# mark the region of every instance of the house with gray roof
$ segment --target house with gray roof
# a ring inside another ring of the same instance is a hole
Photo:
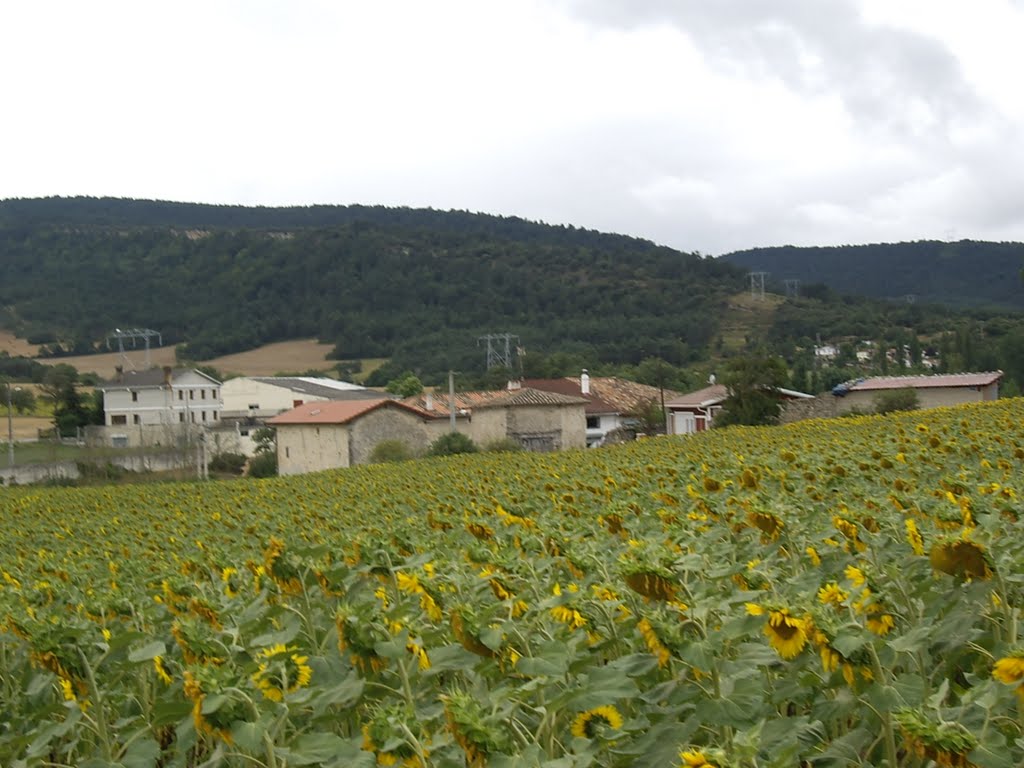
[[[363,400],[389,398],[389,395],[354,384],[325,377],[241,377],[229,379],[221,386],[224,403],[223,418],[234,419],[266,419],[308,403],[341,400]]]

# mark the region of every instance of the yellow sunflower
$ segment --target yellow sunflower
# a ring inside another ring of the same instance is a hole
[[[849,597],[849,592],[843,589],[834,581],[820,588],[817,594],[818,599],[822,604],[829,605],[842,606]]]
[[[592,739],[601,736],[603,729],[609,729],[618,730],[624,722],[622,716],[613,705],[604,705],[580,713],[576,716],[571,727],[571,732],[575,737]]]
[[[996,661],[993,671],[993,678],[1004,684],[1010,685],[1024,683],[1024,649],[1016,649],[1007,656]]]
[[[251,677],[266,699],[277,702],[282,701],[285,695],[308,685],[312,677],[312,669],[307,665],[308,657],[297,654],[294,648],[289,648],[282,644],[277,644],[264,649],[257,654],[259,668]]]
[[[795,617],[790,615],[788,609],[770,610],[768,622],[765,626],[764,631],[772,646],[782,658],[789,660],[794,658],[802,652],[808,641],[810,625],[809,620]]]
[[[717,768],[715,764],[711,763],[702,751],[696,750],[681,751],[679,756],[682,761],[683,768]]]

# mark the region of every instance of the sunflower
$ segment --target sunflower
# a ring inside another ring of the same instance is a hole
[[[676,585],[665,575],[652,571],[641,571],[627,574],[625,580],[630,589],[645,597],[656,600],[670,601],[675,600],[676,592]]]
[[[794,658],[802,652],[809,639],[808,632],[810,628],[810,620],[799,618],[790,615],[788,609],[770,610],[768,621],[764,628],[764,632],[769,639],[771,645],[779,654],[783,658],[788,660]]]
[[[893,718],[899,726],[908,750],[920,758],[933,761],[944,768],[971,768],[974,764],[969,761],[968,754],[978,746],[977,738],[962,725],[954,722],[945,722],[937,723],[929,719],[920,710],[902,709],[893,713]]]
[[[579,738],[598,738],[602,736],[605,729],[617,730],[621,727],[624,721],[618,710],[613,705],[604,705],[580,713],[576,716],[571,727],[571,734]]]
[[[654,628],[646,618],[642,618],[637,624],[637,628],[644,640],[646,646],[651,654],[657,657],[659,667],[664,667],[667,665],[671,655],[669,650],[660,640]]]
[[[907,533],[907,539],[915,555],[919,556],[924,554],[924,543],[920,532],[914,520],[909,518],[905,520],[905,525]]]
[[[822,604],[829,605],[842,606],[849,597],[849,592],[843,589],[834,581],[820,588],[817,594],[818,599]]]
[[[153,657],[153,663],[154,669],[157,675],[166,685],[170,685],[173,681],[173,678],[165,665],[161,656],[158,655]]]
[[[718,768],[705,755],[702,751],[696,750],[681,751],[679,755],[684,768]]]
[[[929,557],[932,567],[936,570],[963,580],[986,580],[992,577],[993,571],[990,558],[984,546],[976,542],[968,540],[965,533],[956,538],[943,537],[932,546]]]
[[[297,654],[294,647],[289,648],[282,644],[277,644],[264,649],[257,654],[259,668],[251,677],[266,699],[277,702],[282,701],[285,695],[308,685],[312,676],[312,669],[307,665],[308,657]]]
[[[996,661],[993,671],[993,678],[1004,684],[1011,685],[1024,683],[1024,648],[1017,648],[1012,651],[1006,656]]]

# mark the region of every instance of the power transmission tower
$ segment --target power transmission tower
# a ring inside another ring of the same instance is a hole
[[[787,297],[799,297],[800,279],[786,279],[784,282]]]
[[[763,300],[765,296],[765,277],[770,273],[761,271],[763,272],[750,272],[749,276],[751,283],[751,291],[754,298],[759,300]]]
[[[517,348],[519,343],[519,336],[507,333],[502,334],[487,334],[478,338],[478,345],[485,340],[487,344],[487,370],[499,366],[503,366],[510,371],[513,370],[513,350],[512,340],[514,339]]]
[[[107,348],[111,350],[111,339],[116,339],[122,367],[129,363],[124,346],[125,339],[130,339],[132,348],[136,348],[139,338],[145,341],[145,367],[150,368],[150,338],[157,338],[157,346],[162,346],[162,337],[159,332],[149,329],[136,329],[116,329],[106,337]]]

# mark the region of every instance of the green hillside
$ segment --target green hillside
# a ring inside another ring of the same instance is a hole
[[[160,330],[165,341],[185,344],[189,357],[203,359],[272,341],[313,336],[334,343],[339,358],[387,356],[428,376],[448,369],[473,370],[484,365],[476,336],[500,331],[518,334],[528,351],[581,353],[598,362],[631,363],[655,355],[680,365],[703,357],[716,328],[717,309],[727,296],[742,288],[742,272],[728,265],[633,238],[465,212],[330,206],[272,209],[106,199],[78,198],[0,201],[0,244],[5,278],[0,284],[1,323],[32,339],[79,352],[91,351],[113,327],[137,325]]]
[[[957,242],[923,241],[906,243],[829,247],[783,247],[750,249],[721,256],[721,260],[744,269],[770,272],[769,279],[782,293],[785,280],[796,279],[805,284],[821,283],[839,292],[882,299],[939,303],[959,307],[988,305],[1024,309],[1024,287],[1020,276],[1024,263],[1024,244],[964,241]]]

